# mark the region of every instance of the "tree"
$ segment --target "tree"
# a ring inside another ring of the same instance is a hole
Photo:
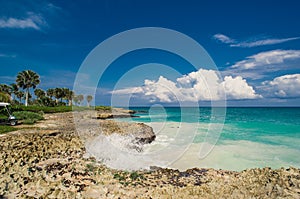
[[[31,70],[24,70],[26,71],[19,72],[17,76],[16,82],[19,87],[25,90],[25,106],[28,106],[28,101],[30,88],[31,88],[35,89],[36,87],[40,82],[40,77],[38,74]]]
[[[0,102],[10,102],[10,97],[7,93],[1,92],[0,93]]]
[[[58,104],[60,98],[61,103],[62,101],[63,96],[64,98],[64,92],[62,88],[55,88],[54,91],[54,96],[56,99],[56,103]]]
[[[24,96],[24,92],[22,91],[18,91],[16,92],[16,96],[19,100],[20,105],[22,103],[22,99]]]
[[[9,95],[10,98],[11,95],[11,87],[9,85],[5,84],[0,84],[0,92],[4,93],[8,95]]]
[[[43,98],[44,96],[45,98],[46,92],[44,90],[40,89],[36,89],[34,92],[34,93],[37,97],[39,99]]]
[[[86,98],[88,106],[89,108],[90,106],[90,102],[92,101],[93,97],[94,96],[88,95],[87,94]]]
[[[76,96],[73,96],[73,100],[75,104],[76,105],[77,105],[79,101],[78,96],[74,95]]]
[[[19,88],[17,84],[13,83],[11,84],[10,85],[10,91],[13,95],[14,93],[13,100],[15,100],[15,98],[17,94],[17,93],[19,90]]]
[[[72,99],[74,96],[74,92],[71,90],[67,88],[64,88],[64,97],[67,101],[69,106],[72,106]]]
[[[84,96],[81,94],[79,95],[77,95],[77,97],[79,105],[80,105],[83,100],[84,100]]]
[[[54,95],[54,89],[53,88],[49,88],[47,91],[47,96],[51,98],[51,100]]]

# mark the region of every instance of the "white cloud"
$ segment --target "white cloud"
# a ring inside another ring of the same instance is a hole
[[[280,76],[275,78],[271,81],[269,81],[263,82],[264,88],[264,90],[268,91],[272,95],[274,95],[278,97],[285,98],[300,97],[300,74],[290,74],[288,75]]]
[[[300,50],[271,50],[273,51],[269,51],[263,52],[247,57],[247,59],[240,61],[231,66],[231,68],[248,69],[253,69],[262,66],[270,65],[281,64],[288,60],[299,59],[300,57]]]
[[[234,78],[231,76],[225,76],[224,80],[221,84],[224,88],[229,99],[250,99],[261,98],[261,96],[257,94],[256,93],[252,86],[249,86],[245,79],[244,79],[240,76],[238,76]]]
[[[7,18],[1,18],[0,21],[0,28],[11,28],[22,29],[31,28],[36,30],[40,30],[42,25],[45,25],[46,23],[41,15],[39,15],[32,13],[29,12],[27,18],[20,19],[16,18],[11,18],[13,17]]]
[[[290,41],[299,39],[300,37],[295,37],[291,38],[277,39],[267,39],[254,41],[246,42],[248,41],[239,42],[241,43],[230,44],[231,47],[242,47],[247,48],[260,46],[271,45],[278,44]]]
[[[262,46],[278,44],[294,40],[296,40],[300,39],[300,37],[295,37],[278,39],[270,38],[257,40],[245,41],[238,41],[227,36],[222,34],[216,34],[212,37],[215,39],[221,42],[227,44],[231,44],[228,46],[233,47],[237,47],[248,48]]]
[[[228,36],[221,34],[216,34],[212,37],[215,39],[223,43],[229,44],[234,43],[235,43],[235,40],[228,37]]]
[[[118,94],[120,95],[127,94],[142,93],[143,91],[144,90],[140,87],[129,87],[131,88],[126,88],[112,91],[111,93],[114,94]]]
[[[137,97],[142,97],[148,99],[152,102],[155,101],[166,102],[183,101],[196,102],[201,100],[206,101],[225,100],[225,94],[227,95],[227,99],[249,99],[260,98],[261,96],[256,93],[252,86],[248,85],[245,79],[239,76],[234,78],[231,76],[226,76],[223,81],[218,75],[216,71],[210,70],[200,69],[200,70],[190,73],[179,78],[174,82],[162,76],[160,76],[158,80],[145,80],[144,85],[140,87],[135,87],[116,90],[112,92],[112,94],[121,95],[128,95],[137,94]]]

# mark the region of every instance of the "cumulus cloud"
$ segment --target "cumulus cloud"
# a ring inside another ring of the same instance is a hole
[[[225,100],[225,94],[227,97],[227,99],[237,100],[244,99],[251,99],[260,98],[261,96],[256,93],[252,86],[248,85],[245,79],[239,76],[235,77],[227,76],[223,79],[219,77],[216,71],[210,70],[200,69],[200,70],[193,72],[176,79],[176,81],[174,82],[162,76],[160,76],[158,80],[145,80],[144,85],[140,87],[135,87],[116,90],[112,91],[112,94],[120,95],[135,94],[139,97],[143,97],[148,99],[152,102],[157,101],[163,102],[186,101],[195,102],[203,100],[204,101],[208,101]]]
[[[0,28],[9,28],[24,29],[29,28],[37,30],[41,30],[41,26],[45,25],[46,23],[42,16],[30,12],[26,14],[29,15],[25,18],[19,18],[21,19],[15,18],[11,18],[13,17],[7,18],[1,18],[0,21]]]
[[[271,94],[281,98],[289,98],[300,97],[300,74],[291,74],[287,75],[281,76],[275,78],[271,81],[267,81],[263,82],[264,88],[265,90],[270,92]]]
[[[221,84],[224,88],[229,99],[252,99],[259,98],[263,97],[257,94],[256,93],[252,86],[249,86],[245,79],[244,79],[240,76],[238,76],[234,78],[230,76],[225,76],[224,80]]]
[[[262,46],[278,44],[294,40],[296,40],[300,39],[300,37],[282,38],[275,38],[260,39],[252,40],[238,41],[227,36],[223,34],[216,34],[212,37],[216,40],[226,44],[229,44],[230,47],[237,47],[248,48]]]
[[[269,51],[263,52],[247,57],[247,59],[240,61],[231,66],[231,68],[248,69],[253,69],[261,66],[270,65],[281,64],[285,61],[296,59],[300,59],[300,50],[271,50],[273,51]]]

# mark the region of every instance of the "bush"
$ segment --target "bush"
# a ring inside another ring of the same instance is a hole
[[[29,124],[29,125],[33,124],[38,120],[32,119],[25,119],[24,121],[23,119],[23,124]]]
[[[16,106],[12,106],[12,111],[28,111],[38,113],[42,112],[45,113],[56,113],[65,112],[69,112],[73,110],[78,111],[90,110],[94,110],[111,111],[111,107],[107,106],[86,107],[82,106],[83,107],[79,106],[53,106],[55,107],[41,106],[35,105],[27,106],[27,107],[23,105],[14,105]]]
[[[10,102],[10,96],[8,94],[1,92],[0,93],[0,102]]]
[[[38,113],[42,112],[45,113],[52,113],[67,112],[72,111],[72,107],[68,106],[59,106],[55,107],[39,106],[36,105],[32,106],[13,106],[12,109],[14,111],[28,111]]]
[[[96,105],[95,110],[111,111],[109,110],[113,109],[109,106],[97,106]]]
[[[26,124],[33,124],[37,121],[45,119],[43,117],[43,116],[37,113],[26,111],[17,111],[19,112],[14,112],[13,115],[19,120],[23,120],[23,123]]]
[[[6,113],[6,115],[1,113],[0,114],[0,119],[5,119],[5,121],[8,117]]]

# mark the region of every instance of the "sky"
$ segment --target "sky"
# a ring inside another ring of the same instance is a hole
[[[97,67],[104,67],[100,60],[105,60],[109,54],[104,52],[97,54],[94,69],[89,70],[90,74],[79,74],[80,69],[93,53],[93,49],[115,35],[131,29],[147,27],[156,27],[175,31],[192,39],[202,46],[217,67],[208,67],[206,62],[201,62],[203,55],[199,55],[200,64],[195,66],[188,60],[175,53],[160,49],[144,48],[121,54],[108,65],[104,73],[96,77],[95,93],[83,93],[95,95],[93,103],[107,105],[121,105],[129,100],[131,106],[146,106],[156,104],[162,104],[172,106],[178,105],[179,101],[209,105],[213,101],[226,101],[228,106],[300,106],[300,2],[295,0],[277,1],[206,1],[188,0],[184,1],[172,0],[90,0],[84,1],[16,0],[12,1],[0,0],[0,83],[13,83],[18,72],[29,69],[38,73],[41,77],[41,83],[38,87],[44,89],[56,87],[67,87],[72,89],[75,84],[76,76],[87,82],[96,75]],[[123,41],[108,47],[107,52],[111,49],[121,49],[131,45],[130,41]],[[169,43],[179,49],[184,48],[188,42],[174,40]],[[163,42],[169,38],[158,34],[153,39]],[[187,53],[193,53],[191,48]],[[141,34],[136,38],[142,38]]]

